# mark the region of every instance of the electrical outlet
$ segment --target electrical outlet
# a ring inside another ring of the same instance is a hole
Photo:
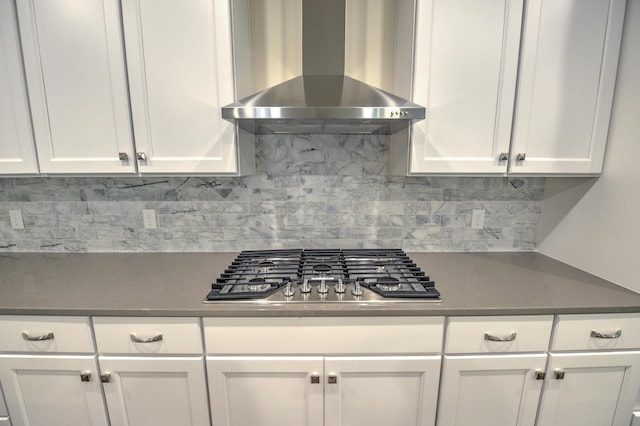
[[[21,210],[10,210],[9,213],[10,221],[12,229],[25,229],[22,215]]]
[[[472,212],[471,225],[471,229],[482,229],[484,228],[484,224],[485,212],[484,210],[473,210]]]
[[[156,213],[154,209],[143,209],[142,214],[143,212],[143,217],[144,227],[147,229],[156,229],[157,227],[157,222]]]

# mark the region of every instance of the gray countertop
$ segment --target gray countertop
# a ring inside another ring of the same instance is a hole
[[[207,305],[202,302],[211,285],[238,253],[55,254],[22,253],[0,255],[0,314],[60,315],[179,316],[276,316],[485,315],[625,312],[640,312],[640,294],[636,293],[537,253],[407,253],[433,279],[442,295],[442,303],[404,302],[371,305],[348,303],[336,304],[314,302],[297,304],[216,303]]]

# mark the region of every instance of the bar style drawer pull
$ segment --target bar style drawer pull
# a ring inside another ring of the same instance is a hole
[[[594,338],[609,339],[616,339],[620,337],[621,337],[622,330],[620,329],[619,329],[612,333],[606,333],[598,332],[594,330],[591,331],[590,336]]]
[[[37,336],[30,336],[28,332],[22,332],[22,336],[24,340],[29,341],[36,341],[53,340],[54,338],[54,334],[53,332],[49,332],[45,334]]]
[[[163,336],[162,334],[158,334],[149,338],[138,338],[135,333],[131,333],[130,335],[131,341],[132,341],[136,343],[148,343],[161,341],[163,340]]]
[[[516,332],[512,332],[510,335],[501,337],[502,336],[496,336],[490,333],[486,332],[484,335],[484,339],[490,341],[503,342],[507,342],[514,341],[516,338]]]

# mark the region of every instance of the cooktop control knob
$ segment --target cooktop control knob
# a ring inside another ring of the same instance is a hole
[[[352,294],[355,296],[362,296],[364,292],[359,282],[357,281],[356,281],[353,289],[352,290]]]
[[[295,290],[292,283],[290,282],[288,282],[283,291],[283,293],[286,297],[290,297],[294,295],[295,294]]]
[[[322,294],[326,294],[328,291],[328,286],[326,280],[322,279],[321,279],[317,289],[318,293]]]
[[[304,293],[310,293],[311,291],[311,286],[308,280],[309,279],[305,279],[300,289],[301,292]]]
[[[335,287],[335,292],[338,293],[345,293],[346,289],[346,287],[342,280],[338,280],[338,282]]]

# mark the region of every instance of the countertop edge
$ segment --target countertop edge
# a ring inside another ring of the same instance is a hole
[[[318,308],[297,310],[288,308],[279,310],[274,308],[258,309],[253,308],[214,311],[210,310],[189,310],[179,309],[175,310],[157,309],[108,309],[104,310],[94,309],[36,308],[0,308],[0,315],[10,315],[61,316],[116,317],[223,317],[344,317],[423,316],[427,317],[442,316],[500,316],[535,315],[593,314],[640,313],[640,306],[607,306],[603,307],[532,308],[458,308],[435,310],[405,309],[387,309],[365,310],[341,309],[326,309]]]

